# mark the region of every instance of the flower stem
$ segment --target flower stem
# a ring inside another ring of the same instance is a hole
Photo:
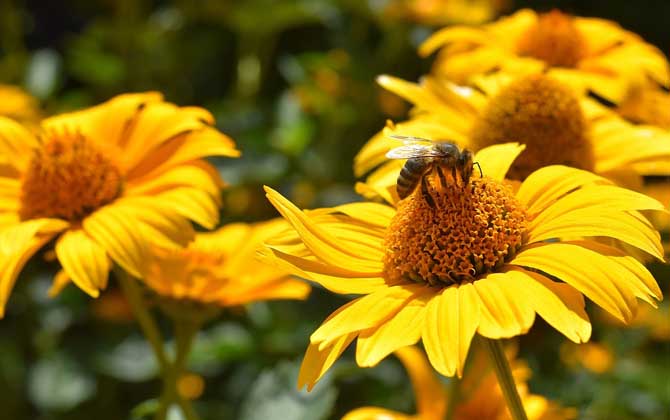
[[[127,299],[144,335],[149,343],[157,360],[161,373],[164,373],[168,368],[169,363],[164,350],[163,341],[160,332],[156,323],[145,304],[141,289],[137,283],[137,280],[130,277],[126,272],[121,269],[116,269],[115,273],[121,288]]]
[[[515,384],[511,369],[500,341],[487,338],[483,338],[484,343],[495,371],[497,378],[511,416],[513,420],[528,420]]]
[[[151,347],[159,366],[161,376],[163,379],[163,391],[160,398],[160,404],[154,418],[157,420],[162,420],[166,419],[169,407],[173,399],[172,390],[175,387],[168,384],[173,381],[171,365],[166,355],[164,347],[163,340],[158,327],[154,319],[146,306],[141,290],[136,279],[134,279],[122,269],[115,269],[115,274],[119,282],[120,286],[130,305],[133,313],[144,335]]]
[[[196,321],[185,319],[175,319],[175,330],[176,352],[174,364],[172,365],[174,378],[174,382],[175,388],[177,382],[185,371],[188,358],[193,340],[199,329],[200,323]],[[177,402],[183,413],[186,420],[198,420],[199,418],[196,412],[192,406],[189,400],[181,396],[176,389]]]
[[[454,375],[451,379],[448,398],[446,416],[445,414],[444,420],[452,420],[454,416],[456,410],[456,406],[461,396],[460,387],[461,383],[461,379]]]

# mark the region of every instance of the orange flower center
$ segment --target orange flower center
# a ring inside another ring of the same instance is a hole
[[[592,171],[594,164],[592,146],[587,137],[586,122],[577,98],[568,88],[544,75],[532,75],[518,79],[507,86],[494,96],[473,126],[471,136],[475,150],[495,144],[515,141],[526,145],[526,149],[514,163],[507,176],[512,179],[524,179],[535,170],[548,165],[559,164]]]
[[[74,222],[79,221],[87,215],[118,197],[122,189],[122,176],[117,166],[81,133],[65,130],[61,132],[49,132],[43,139],[42,147],[35,151],[22,180],[20,216],[23,220],[45,217],[59,218]]]
[[[555,9],[550,12],[539,15],[536,23],[530,27],[520,39],[518,45],[518,54],[534,57],[544,61],[550,66],[559,67],[575,67],[585,54],[585,44],[582,36],[575,24],[573,17]]]
[[[465,187],[450,183],[440,188],[437,183],[430,182],[429,191],[436,205],[429,204],[419,189],[398,204],[397,212],[390,224],[385,240],[384,272],[387,279],[392,281],[407,280],[424,283],[434,286],[444,286],[472,281],[482,275],[500,268],[503,263],[513,258],[523,241],[522,237],[526,226],[526,212],[508,187],[489,178],[475,178]]]

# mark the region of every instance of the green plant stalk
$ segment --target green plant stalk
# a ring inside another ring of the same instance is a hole
[[[174,376],[173,386],[175,386],[175,391],[176,401],[187,420],[199,420],[198,416],[191,404],[189,400],[181,396],[176,388],[177,381],[186,371],[186,367],[193,340],[200,327],[201,323],[197,321],[181,318],[183,319],[175,319],[175,331],[176,351],[175,360],[172,366],[172,372]]]
[[[500,341],[487,338],[483,338],[484,343],[495,371],[497,378],[511,416],[513,420],[527,420],[527,416],[516,387],[509,363],[505,355],[504,350]]]
[[[172,401],[176,398],[172,393],[176,386],[165,386],[170,382],[174,382],[171,364],[168,359],[164,347],[164,342],[157,325],[154,319],[146,306],[142,292],[136,280],[123,270],[117,267],[115,274],[119,282],[120,286],[130,305],[134,315],[157,360],[164,386],[159,402],[159,407],[154,418],[157,420],[165,420],[167,416],[167,412]]]
[[[151,314],[146,306],[141,290],[135,279],[119,268],[114,271],[119,282],[120,286],[130,305],[133,313],[144,335],[149,343],[158,362],[161,373],[165,372],[168,368],[169,363],[164,349],[163,340],[157,325]]]
[[[451,382],[449,388],[449,392],[446,412],[444,420],[452,420],[454,416],[456,409],[457,402],[460,400],[461,395],[460,388],[461,380],[457,376],[451,377]]]

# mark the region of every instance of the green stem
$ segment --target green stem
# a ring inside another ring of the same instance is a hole
[[[139,324],[142,331],[149,343],[158,362],[161,373],[165,372],[168,368],[169,363],[164,350],[162,338],[157,325],[151,314],[145,304],[141,289],[137,283],[137,280],[130,277],[126,272],[121,269],[116,269],[115,273],[121,288],[127,299],[131,307],[133,313]]]
[[[509,363],[505,355],[504,350],[500,341],[487,338],[483,338],[484,343],[495,371],[497,378],[511,416],[513,420],[527,420],[526,414],[516,387]]]
[[[160,399],[160,404],[155,416],[155,420],[165,420],[167,416],[167,412],[171,402],[174,398],[170,394],[172,388],[166,384],[173,382],[171,371],[172,370],[164,349],[163,340],[158,327],[154,319],[145,304],[141,288],[133,278],[123,270],[119,268],[115,270],[115,273],[121,288],[127,299],[145,337],[150,345],[158,363],[161,375],[163,379],[163,390]]]
[[[449,388],[449,392],[447,404],[447,410],[445,415],[444,420],[452,420],[456,410],[456,406],[460,398],[460,386],[461,380],[457,376],[451,377],[451,382]]]
[[[175,361],[172,366],[175,380],[174,382],[175,386],[180,377],[185,373],[188,358],[193,340],[199,329],[200,323],[196,321],[185,319],[175,319],[175,330],[176,352]],[[182,410],[184,417],[188,420],[198,420],[199,418],[191,403],[188,399],[182,397],[176,389],[176,401]]]

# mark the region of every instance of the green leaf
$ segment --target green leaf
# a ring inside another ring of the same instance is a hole
[[[262,372],[253,385],[242,405],[239,420],[319,420],[327,418],[332,411],[337,395],[337,391],[333,386],[327,374],[311,392],[296,389],[297,379],[299,368],[299,361],[293,362],[282,362],[273,369]]]

